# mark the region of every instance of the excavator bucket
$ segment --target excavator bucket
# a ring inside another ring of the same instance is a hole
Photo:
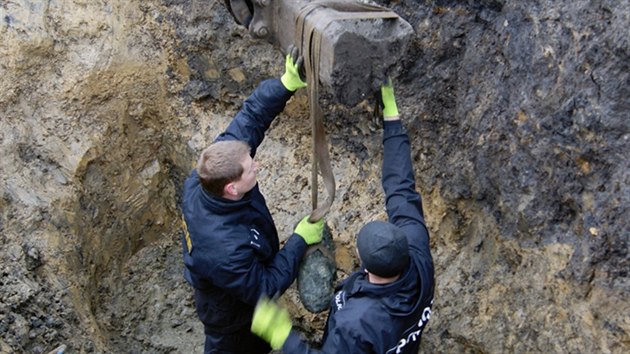
[[[398,61],[405,51],[413,33],[412,26],[389,9],[352,0],[316,1],[302,0],[225,0],[226,6],[236,22],[248,29],[252,36],[266,40],[284,51],[292,44],[296,44],[304,55],[317,53],[320,84],[333,102],[352,106],[371,96],[378,90],[387,77],[393,74],[397,68]],[[304,32],[307,27],[312,29],[322,37],[317,48],[305,48],[313,32]]]

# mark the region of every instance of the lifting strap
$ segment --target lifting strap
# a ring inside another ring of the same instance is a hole
[[[312,2],[302,8],[296,20],[296,38],[300,40],[299,49],[304,56],[307,82],[308,97],[312,126],[313,147],[312,170],[312,204],[313,210],[309,219],[312,223],[319,220],[329,211],[335,196],[335,181],[330,160],[327,141],[323,121],[323,114],[319,101],[319,74],[322,33],[333,21],[356,19],[384,19],[399,18],[396,13],[384,7],[352,1],[332,0],[322,0]],[[328,195],[327,201],[318,207],[318,171],[322,176],[324,185]]]

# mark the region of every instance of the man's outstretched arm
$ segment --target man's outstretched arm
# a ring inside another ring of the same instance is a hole
[[[391,80],[381,88],[381,95],[383,103],[383,146],[382,183],[386,199],[386,208],[389,221],[404,230],[407,236],[409,244],[429,252],[429,237],[425,223],[420,193],[416,191],[409,138],[407,133],[401,122],[395,99],[393,86]]]
[[[300,74],[300,68],[303,64],[303,60],[295,47],[291,45],[285,59],[285,72],[280,79],[269,79],[261,82],[251,95],[245,100],[241,109],[230,123],[225,131],[218,136],[215,141],[230,140],[237,140],[246,141],[251,148],[251,157],[255,156],[257,147],[262,143],[265,133],[277,115],[283,111],[287,102],[292,96],[296,90],[307,86]]]

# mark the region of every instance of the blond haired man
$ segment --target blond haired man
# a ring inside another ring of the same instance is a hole
[[[250,96],[224,132],[201,154],[197,165],[184,184],[182,206],[185,228],[182,238],[185,278],[194,288],[197,313],[205,328],[205,353],[269,353],[270,346],[250,332],[251,320],[255,304],[261,296],[273,296],[284,292],[297,277],[298,267],[308,246],[321,241],[324,220],[311,223],[304,217],[281,249],[275,224],[257,184],[256,177],[258,165],[254,158],[256,152],[274,118],[280,113],[296,90],[307,85],[299,73],[302,61],[295,48],[290,48],[286,57],[285,72],[281,79],[264,80]]]

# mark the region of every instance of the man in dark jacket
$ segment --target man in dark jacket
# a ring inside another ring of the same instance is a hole
[[[297,89],[307,85],[298,73],[302,60],[292,47],[286,57],[286,71],[281,78],[263,81],[246,101],[227,128],[200,156],[197,167],[185,181],[182,205],[184,230],[182,240],[186,280],[194,287],[197,314],[205,326],[205,353],[269,353],[270,346],[249,331],[255,303],[262,296],[274,296],[285,291],[296,277],[299,264],[309,244],[321,242],[324,220],[310,223],[305,216],[298,224],[293,235],[288,238],[283,248],[279,250],[279,239],[274,222],[256,182],[257,163],[254,159],[255,153],[272,121],[284,108],[286,103]]]
[[[428,230],[425,224],[420,194],[416,191],[410,153],[410,145],[408,136],[400,121],[392,86],[390,82],[381,88],[384,120],[382,182],[386,198],[386,206],[389,222],[372,221],[362,227],[357,237],[357,248],[363,269],[352,274],[338,286],[331,302],[331,307],[321,350],[313,350],[292,328],[288,312],[271,300],[264,298],[257,305],[252,325],[252,331],[268,341],[274,349],[282,349],[283,353],[417,353],[422,332],[430,317],[434,288],[434,268],[429,246]]]

